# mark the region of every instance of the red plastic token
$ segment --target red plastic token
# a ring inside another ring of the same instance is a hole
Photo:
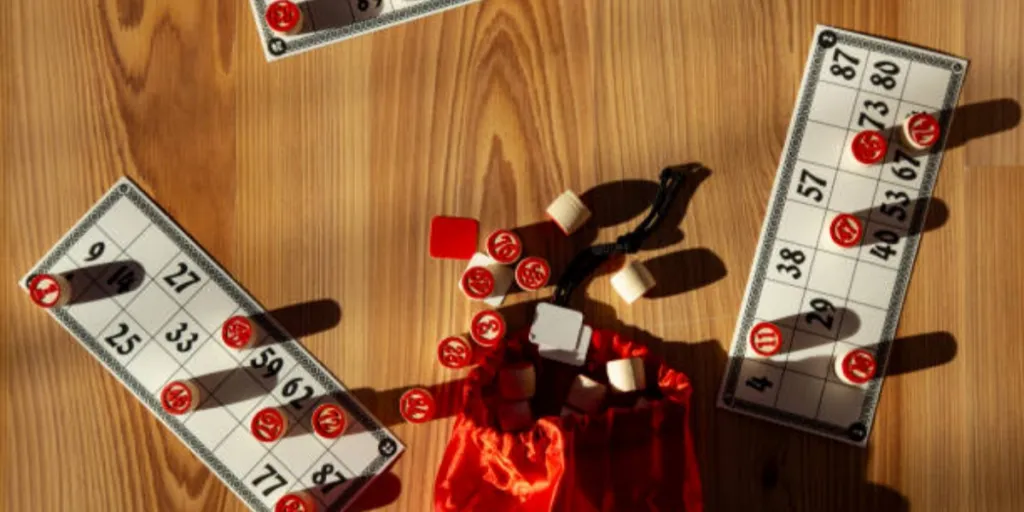
[[[62,296],[65,292],[61,289],[61,285],[57,278],[47,274],[42,274],[34,277],[30,282],[28,287],[31,300],[40,307],[47,308],[55,307],[61,300]]]
[[[772,323],[762,322],[755,325],[751,331],[749,337],[750,347],[758,354],[765,357],[770,357],[776,354],[780,351],[782,344],[782,337],[780,329]]]
[[[289,493],[277,501],[275,508],[275,512],[316,512],[316,507],[315,502],[311,499],[307,493]]]
[[[247,318],[240,316],[235,316],[228,319],[224,324],[222,328],[222,338],[226,345],[233,348],[240,349],[248,345],[251,339],[253,330],[250,322]]]
[[[496,346],[504,337],[506,333],[506,324],[501,314],[496,311],[490,310],[485,310],[476,314],[472,319],[470,332],[471,336],[479,345],[489,348]]]
[[[904,128],[905,134],[908,138],[910,143],[918,149],[924,149],[932,146],[939,140],[940,132],[940,128],[938,120],[933,116],[927,113],[917,113],[906,120]]]
[[[198,398],[193,395],[193,388],[181,381],[173,381],[165,386],[161,393],[161,404],[164,410],[172,414],[179,415],[183,414],[192,409],[194,401]]]
[[[486,241],[486,250],[488,255],[494,260],[499,263],[506,264],[511,264],[517,261],[521,257],[523,250],[522,242],[516,234],[508,230],[500,229],[490,234]]]
[[[472,348],[469,342],[465,338],[458,336],[450,336],[441,340],[438,346],[438,358],[441,365],[451,369],[459,369],[468,366],[472,361]]]
[[[470,218],[436,216],[431,219],[429,238],[429,253],[432,258],[466,260],[471,259],[478,247],[479,225],[477,220]]]
[[[257,412],[253,418],[251,424],[251,432],[259,441],[266,442],[272,442],[281,438],[285,432],[286,422],[283,414],[277,409],[272,407],[268,407]]]
[[[858,385],[866,383],[872,379],[875,375],[877,368],[876,360],[870,352],[861,349],[857,349],[850,352],[843,358],[841,366],[844,378]]]
[[[547,261],[539,257],[528,257],[520,262],[516,267],[515,276],[517,284],[523,289],[529,291],[538,290],[546,285],[551,275],[551,270]]]
[[[291,1],[283,0],[278,0],[269,6],[265,14],[265,20],[272,30],[281,33],[286,33],[290,32],[297,27],[301,19],[301,13],[297,5]]]
[[[471,298],[476,299],[483,299],[488,297],[493,293],[495,286],[495,280],[494,276],[490,270],[484,267],[470,267],[463,275],[460,282],[462,290]]]
[[[400,399],[400,411],[403,417],[410,423],[419,424],[429,421],[434,418],[435,410],[435,402],[433,396],[428,390],[421,388],[414,388],[404,393]]]
[[[845,248],[855,247],[861,240],[863,236],[863,225],[860,219],[854,215],[846,214],[839,214],[833,221],[830,227],[830,234],[833,241],[838,245]]]
[[[874,130],[867,130],[859,133],[853,138],[852,145],[852,152],[856,160],[863,164],[868,165],[877,163],[883,159],[887,151],[887,141],[882,133]]]
[[[333,439],[339,437],[344,431],[346,427],[346,417],[344,412],[341,407],[335,404],[324,404],[317,407],[312,414],[312,425],[314,432],[322,437],[329,439]]]

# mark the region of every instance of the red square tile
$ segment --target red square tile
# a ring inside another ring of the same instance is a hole
[[[479,224],[477,220],[468,218],[436,216],[431,220],[429,250],[430,256],[434,258],[465,260],[470,259],[477,250],[478,242]]]

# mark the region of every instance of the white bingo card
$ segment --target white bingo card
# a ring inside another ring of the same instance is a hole
[[[26,291],[33,276],[43,274],[61,276],[71,286],[70,302],[46,310],[168,427],[252,510],[271,511],[284,494],[303,491],[315,498],[319,509],[343,510],[405,451],[404,445],[357,402],[347,389],[282,328],[248,293],[134,183],[122,177],[19,283]],[[165,385],[178,379],[198,383],[204,401],[185,415],[171,415],[161,405],[160,394]],[[249,429],[257,410],[275,406],[287,414],[287,433],[273,443],[260,442]],[[345,432],[332,440],[315,435],[310,425],[311,412],[323,403],[341,407],[348,422]],[[250,318],[261,337],[243,349],[231,349],[221,339],[222,324],[235,315]]]
[[[732,343],[729,360],[718,401],[720,407],[860,446],[867,444],[927,208],[967,66],[965,60],[889,40],[819,25],[814,37]],[[913,150],[900,138],[903,121],[920,112],[932,115],[940,127],[939,140],[928,150]],[[888,142],[885,158],[868,166],[851,155],[852,138],[866,130],[880,131]],[[861,349],[875,362],[865,382],[852,383],[837,376],[837,356]]]
[[[302,21],[301,28],[296,34],[284,34],[277,32],[268,24],[266,13],[275,0],[249,0],[267,60],[272,61],[305,52],[360,35],[383,29],[443,11],[477,2],[481,0],[291,0],[301,11]]]

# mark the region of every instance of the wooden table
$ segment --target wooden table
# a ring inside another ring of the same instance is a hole
[[[485,228],[534,226],[551,198],[570,187],[602,206],[591,237],[536,239],[532,248],[562,262],[593,240],[608,241],[635,225],[662,167],[698,161],[710,169],[671,222],[640,255],[662,276],[662,296],[624,307],[604,277],[587,288],[585,312],[591,322],[659,344],[696,387],[693,421],[708,510],[824,510],[1007,511],[1024,509],[1024,406],[1024,346],[1019,339],[1024,273],[1019,232],[1024,215],[1024,130],[1018,126],[1024,93],[1024,9],[1020,2],[968,0],[827,2],[490,0],[272,64],[263,61],[248,2],[146,0],[42,1],[9,3],[0,15],[3,208],[2,377],[0,494],[10,510],[243,510],[242,503],[54,322],[33,308],[14,283],[120,175],[131,176],[147,190],[269,309],[287,308],[308,347],[397,430],[410,449],[368,505],[403,511],[428,510],[436,467],[450,432],[450,417],[422,426],[401,425],[395,411],[396,391],[413,384],[437,385],[460,377],[436,364],[432,351],[439,336],[464,329],[471,307],[454,290],[461,263],[432,261],[426,254],[428,220],[435,213],[478,217]],[[869,449],[857,449],[716,409],[714,402],[813,30],[818,22],[886,36],[968,57],[971,61],[956,128],[970,140],[945,155],[929,229],[923,237],[895,347],[897,375],[887,379]],[[340,306],[340,322],[323,322],[323,312]],[[514,296],[511,304],[541,299],[544,294]]]

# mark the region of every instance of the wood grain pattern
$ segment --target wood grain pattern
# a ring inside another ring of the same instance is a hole
[[[429,510],[434,475],[450,430],[450,417],[416,427],[401,424],[394,401],[405,386],[451,383],[461,376],[434,364],[435,339],[463,329],[474,310],[454,290],[461,264],[426,258],[427,219],[439,213],[479,217],[485,232],[497,227],[520,227],[531,251],[549,256],[557,268],[588,243],[610,240],[635,225],[660,168],[699,161],[711,170],[687,194],[686,208],[637,257],[656,270],[665,295],[625,307],[605,279],[594,279],[578,304],[597,326],[617,329],[657,345],[696,385],[693,421],[708,510],[850,510],[1007,511],[1024,509],[1024,414],[1019,406],[1024,358],[1014,321],[1024,305],[1024,272],[1016,230],[1024,212],[1013,200],[1024,185],[1024,130],[1019,126],[1024,77],[1021,73],[1021,5],[1011,1],[738,1],[554,2],[542,0],[489,0],[271,64],[263,59],[247,2],[146,0],[15,2],[0,11],[0,168],[3,186],[3,289],[0,304],[0,504],[9,510],[245,510],[240,501],[59,327],[25,301],[14,282],[122,174],[137,180],[268,309],[334,300],[342,308],[339,325],[304,337],[305,344],[405,440],[411,449],[364,504],[366,509]],[[714,401],[815,23],[829,23],[963,55],[972,61],[955,126],[965,143],[947,153],[934,195],[937,199],[909,289],[893,361],[900,372],[887,380],[870,447],[858,450],[715,409]],[[549,237],[542,223],[545,204],[567,187],[599,205],[591,228],[572,238]],[[511,296],[507,313],[518,322],[545,292]]]

